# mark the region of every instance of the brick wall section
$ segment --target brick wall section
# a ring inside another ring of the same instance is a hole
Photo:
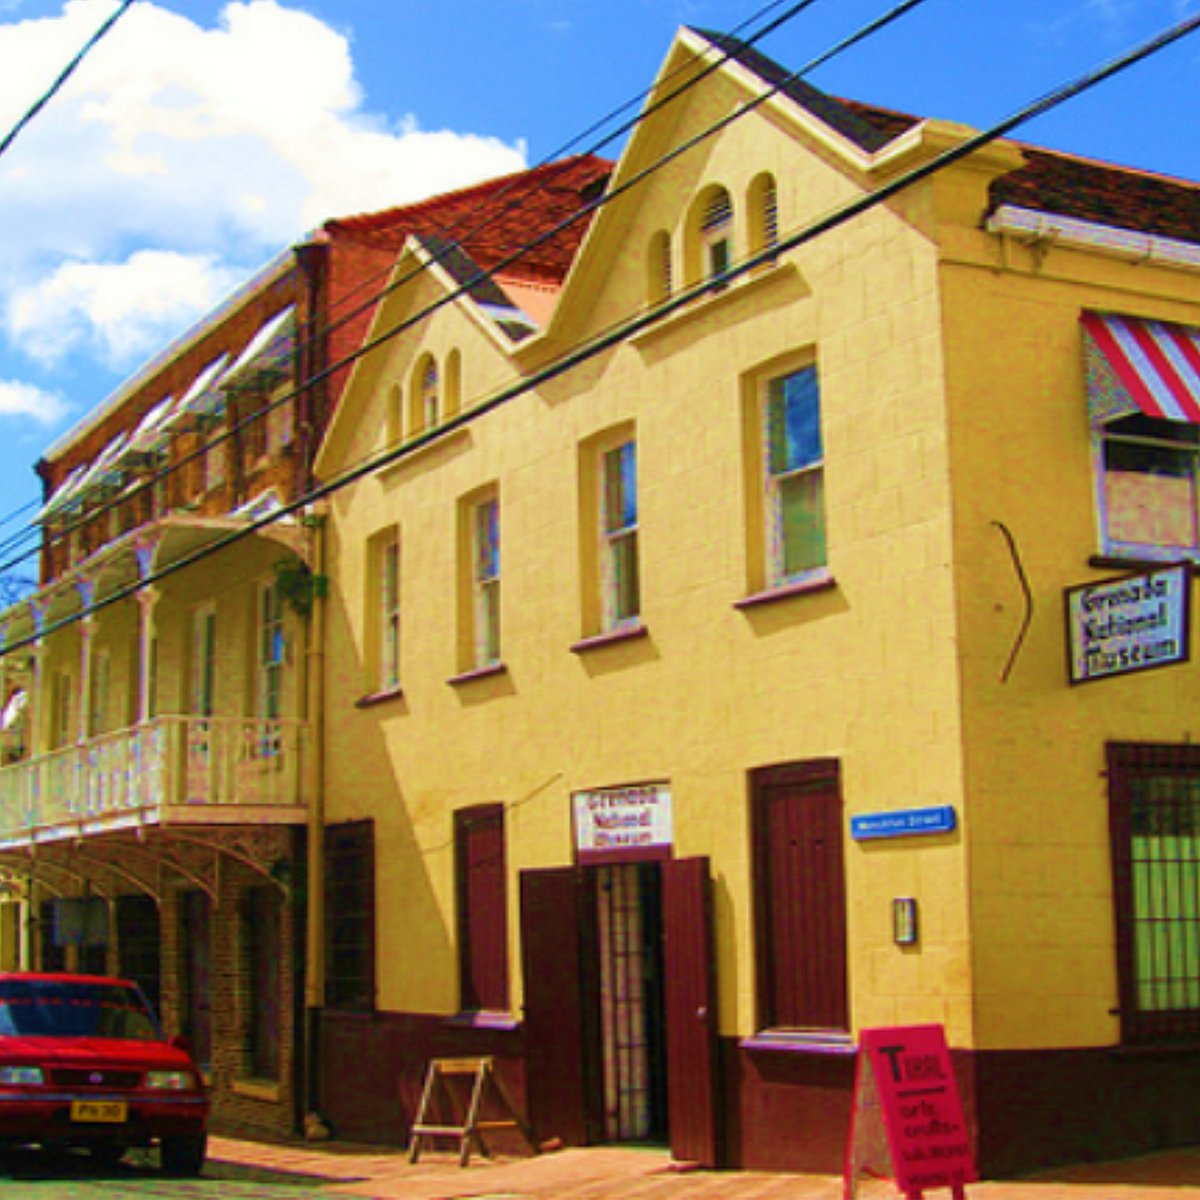
[[[284,899],[280,925],[280,994],[278,998],[280,1053],[279,1079],[270,1081],[247,1078],[245,1050],[251,997],[243,953],[243,903],[247,890],[267,882],[261,874],[227,859],[222,862],[217,900],[211,911],[209,983],[212,1030],[212,1058],[210,1080],[213,1104],[212,1126],[219,1131],[284,1136],[292,1134],[297,1126],[296,1057],[301,1042],[296,1023],[299,978],[294,968],[302,951],[303,935],[294,894]],[[186,887],[167,890],[162,902],[162,1019],[167,1032],[174,1035],[183,1029],[186,988],[184,948],[182,942],[181,899]],[[278,830],[274,860],[296,864],[289,831]]]

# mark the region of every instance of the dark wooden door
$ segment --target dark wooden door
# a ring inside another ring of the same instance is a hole
[[[193,1056],[198,1064],[206,1068],[212,1064],[212,1035],[210,973],[211,956],[210,933],[210,902],[207,895],[196,890],[183,894],[181,916],[184,947],[184,979],[185,997],[183,1033],[191,1040]]]
[[[596,968],[592,931],[594,904],[579,868],[556,868],[520,873],[520,894],[528,1111],[538,1140],[557,1138],[570,1145],[588,1144],[599,1137],[600,1116],[595,1075],[598,1060],[597,1017],[595,1012]]]
[[[670,1144],[674,1159],[711,1167],[719,1165],[719,1099],[715,977],[713,967],[711,884],[708,858],[701,857],[666,861],[662,864],[665,996]]]

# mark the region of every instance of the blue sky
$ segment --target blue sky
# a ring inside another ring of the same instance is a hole
[[[33,462],[143,363],[283,248],[327,217],[389,206],[544,160],[649,85],[680,23],[729,32],[766,5],[764,0],[242,0],[139,0],[0,162],[0,519],[40,495]],[[1195,12],[1200,0],[929,0],[890,28],[812,75],[812,82],[832,93],[985,127],[1023,104]],[[1200,34],[1020,131],[1021,140],[1178,176],[1200,180]],[[6,132],[116,4],[115,0],[0,0],[0,134]],[[797,67],[885,9],[891,0],[817,0],[759,47],[787,67]]]

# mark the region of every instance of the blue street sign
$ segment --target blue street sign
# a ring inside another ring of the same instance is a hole
[[[866,840],[952,832],[956,826],[956,816],[954,807],[948,805],[851,816],[851,835],[854,840]]]

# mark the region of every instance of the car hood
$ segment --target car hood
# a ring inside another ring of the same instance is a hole
[[[165,1042],[100,1038],[74,1038],[35,1036],[2,1036],[0,1040],[0,1063],[56,1063],[88,1066],[104,1064],[146,1069],[151,1068],[196,1070],[194,1063],[184,1051]]]

